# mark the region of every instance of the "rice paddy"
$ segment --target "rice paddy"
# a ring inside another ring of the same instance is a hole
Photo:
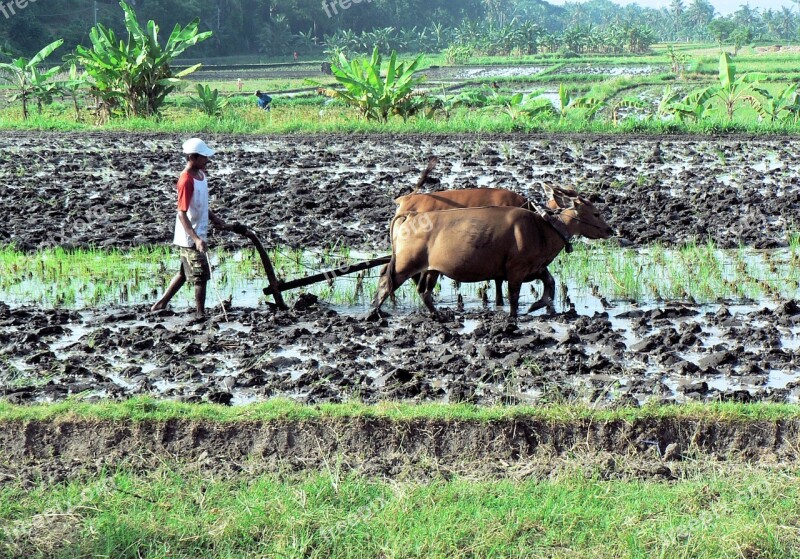
[[[571,299],[593,297],[642,303],[663,300],[684,299],[704,303],[732,300],[793,298],[800,296],[800,236],[793,234],[788,248],[776,250],[759,250],[743,247],[733,250],[722,250],[710,241],[689,243],[677,248],[654,245],[644,249],[624,249],[606,243],[578,244],[570,255],[563,254],[549,267],[559,284],[567,287]],[[138,304],[155,300],[178,269],[179,261],[170,247],[150,246],[127,251],[94,249],[68,250],[59,247],[29,254],[9,247],[0,250],[0,299],[11,304],[33,304],[48,307],[82,308],[112,304]],[[255,306],[265,301],[262,289],[268,285],[259,257],[253,249],[233,251],[214,250],[208,254],[212,268],[211,295],[214,299],[233,299],[236,305]],[[279,279],[286,281],[358,262],[377,256],[340,247],[317,251],[277,247],[269,253]],[[356,274],[345,275],[284,294],[292,302],[300,293],[310,293],[333,305],[367,307],[377,290],[378,268]],[[444,279],[439,289],[439,300],[450,301],[461,295],[481,299],[487,288],[482,284],[465,284],[458,287],[450,280]],[[417,302],[417,296],[409,281],[398,291],[397,298],[401,303]],[[178,296],[188,304],[192,301],[192,291],[185,288]]]

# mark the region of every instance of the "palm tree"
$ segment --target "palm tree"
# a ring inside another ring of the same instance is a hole
[[[762,20],[757,8],[756,9],[750,8],[749,4],[745,4],[740,6],[738,10],[734,13],[733,20],[738,26],[746,29],[752,34],[760,34],[762,31]]]
[[[580,3],[574,4],[567,4],[566,8],[568,12],[568,16],[567,17],[570,24],[574,27],[582,25],[584,21],[588,19],[588,15],[585,8],[584,4]]]
[[[788,40],[792,38],[794,34],[795,24],[795,18],[790,8],[785,6],[781,8],[780,17],[780,39]]]
[[[768,35],[768,38],[773,39],[778,38],[779,34],[779,28],[780,22],[778,14],[773,9],[766,9],[761,16]]]
[[[672,0],[671,4],[670,2],[669,13],[672,15],[675,35],[676,40],[678,37],[679,31],[681,27],[682,19],[685,9],[684,5],[683,0]]]
[[[696,37],[705,35],[707,26],[713,18],[715,12],[714,7],[710,4],[709,0],[693,0],[686,13],[687,20],[694,26],[694,34]]]

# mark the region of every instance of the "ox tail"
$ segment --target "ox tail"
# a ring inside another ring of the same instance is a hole
[[[394,239],[394,228],[398,220],[404,221],[410,216],[416,214],[412,212],[407,214],[402,214],[394,216],[390,223],[389,232],[390,230],[390,239],[392,246],[392,252],[389,263],[382,267],[377,290],[374,301],[374,308],[378,310],[385,300],[396,291],[395,281],[396,249]]]

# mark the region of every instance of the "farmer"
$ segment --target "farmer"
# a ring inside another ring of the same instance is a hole
[[[268,94],[264,93],[258,90],[254,93],[258,99],[257,103],[259,108],[269,111],[270,109],[270,105],[272,98]]]
[[[198,138],[192,138],[183,143],[182,149],[187,161],[186,165],[177,182],[177,212],[173,243],[178,247],[181,264],[179,271],[172,279],[163,297],[152,306],[151,311],[163,310],[171,299],[187,280],[195,285],[196,316],[203,316],[205,312],[206,284],[210,277],[210,270],[207,252],[207,236],[209,220],[218,228],[225,228],[226,224],[210,210],[206,168],[209,158],[216,152]]]

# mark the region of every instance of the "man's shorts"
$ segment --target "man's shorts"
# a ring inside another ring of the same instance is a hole
[[[180,255],[181,265],[187,280],[194,285],[198,282],[208,281],[210,278],[210,271],[207,254],[199,252],[196,248],[179,247],[180,251]]]

